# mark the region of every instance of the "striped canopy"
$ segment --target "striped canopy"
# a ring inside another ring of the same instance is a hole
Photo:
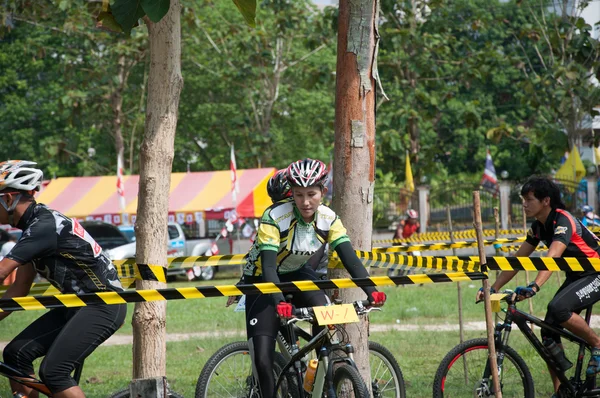
[[[117,180],[116,176],[79,177],[63,177],[52,180],[37,197],[37,201],[72,218],[103,218],[108,220],[108,215],[133,214],[137,213],[139,175],[124,176],[126,207],[124,213],[120,207],[116,184]],[[180,217],[188,218],[195,213],[204,212],[203,217],[211,219],[225,218],[226,212],[233,209],[231,193],[231,170],[220,171],[183,173],[171,173],[169,201],[169,215],[176,215],[180,222]],[[237,170],[237,178],[239,187],[237,214],[241,217],[260,217],[262,213],[271,203],[266,191],[267,181],[274,172],[274,168]]]

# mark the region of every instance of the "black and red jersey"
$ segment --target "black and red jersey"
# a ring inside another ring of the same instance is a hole
[[[535,247],[542,241],[549,248],[553,241],[558,241],[563,243],[567,246],[561,257],[575,257],[600,258],[600,239],[590,231],[575,217],[565,210],[559,209],[555,209],[550,212],[544,225],[537,220],[533,222],[527,235],[526,242]],[[594,271],[588,271],[584,272],[577,272],[582,276],[597,273]]]
[[[21,264],[32,263],[37,272],[63,293],[82,293],[123,290],[116,269],[110,260],[103,252],[101,247],[77,221],[66,216],[41,204],[33,203],[27,209],[19,221],[17,227],[23,231],[21,238],[6,256],[11,259]]]

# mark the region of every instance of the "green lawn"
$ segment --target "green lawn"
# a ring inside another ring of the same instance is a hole
[[[400,332],[371,333],[371,339],[383,343],[396,355],[405,376],[408,397],[430,397],[433,377],[441,359],[459,341],[458,332]],[[455,283],[447,284],[428,284],[421,286],[391,287],[382,289],[388,294],[388,301],[383,311],[372,313],[370,317],[372,324],[416,324],[420,325],[441,324],[456,324],[458,319],[457,290]],[[169,301],[167,315],[167,333],[185,333],[205,331],[244,330],[243,313],[236,313],[224,307],[225,298]],[[89,397],[106,397],[112,392],[126,387],[131,375],[132,352],[130,346],[101,346],[88,360],[84,369],[82,387]],[[187,397],[193,397],[196,381],[202,367],[210,355],[223,344],[240,338],[224,338],[199,339],[167,343],[167,376],[173,388]],[[516,331],[511,337],[511,344],[526,360],[536,381],[536,389],[539,396],[550,396],[552,392],[548,374],[542,362]],[[484,321],[483,305],[474,305],[475,292],[481,285],[480,281],[461,283],[465,321]],[[42,312],[36,311],[14,313],[4,321],[0,330],[0,341],[8,341]],[[558,286],[554,277],[533,300],[535,315],[544,316],[546,304]],[[211,282],[175,283],[168,286],[188,286],[202,284],[226,284],[235,283],[237,279],[223,279]],[[119,330],[118,334],[131,334],[131,316],[133,311],[131,306],[125,326]],[[0,378],[0,396],[10,393],[7,381]],[[485,331],[466,332],[466,338],[485,337]],[[575,361],[575,354],[570,352],[570,360]],[[519,282],[524,285],[524,274]],[[529,308],[523,303],[521,308]],[[514,288],[515,282],[508,286]]]

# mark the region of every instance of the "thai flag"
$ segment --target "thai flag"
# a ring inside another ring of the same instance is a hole
[[[231,148],[230,162],[231,178],[231,187],[232,203],[235,211],[237,207],[237,194],[239,191],[239,187],[237,179],[237,169],[234,150],[234,146],[232,143]]]
[[[483,176],[480,185],[486,189],[491,191],[495,193],[498,191],[498,183],[496,174],[491,155],[489,149],[487,149],[485,168]]]
[[[124,213],[126,207],[125,194],[125,185],[123,175],[124,174],[123,169],[123,160],[122,156],[118,156],[117,163],[117,183],[116,185],[121,209]]]

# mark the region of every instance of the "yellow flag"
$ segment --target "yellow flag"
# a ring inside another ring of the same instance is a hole
[[[405,182],[405,186],[408,191],[412,192],[415,190],[412,172],[410,161],[410,159],[408,151],[407,150],[406,157],[406,172],[405,170],[406,177]]]
[[[578,182],[585,176],[586,170],[581,160],[577,147],[574,145],[572,150],[564,164],[560,167],[555,176],[556,179],[562,180],[566,180]]]
[[[594,163],[597,167],[600,163],[600,147],[594,147]]]

